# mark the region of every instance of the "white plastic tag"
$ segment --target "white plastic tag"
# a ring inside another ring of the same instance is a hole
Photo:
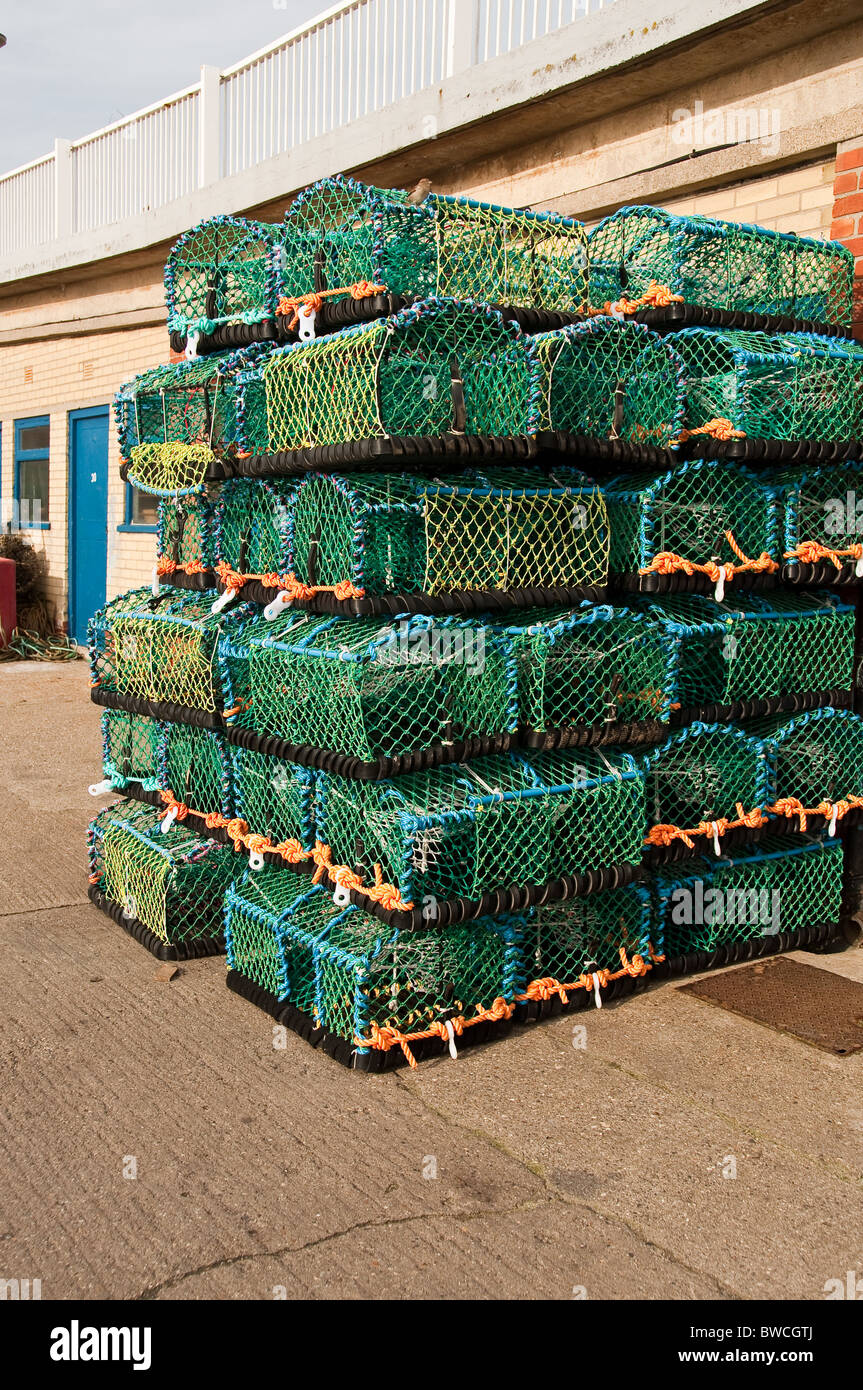
[[[834,804],[832,808],[832,814],[828,830],[828,836],[831,838],[835,838],[837,829],[838,815],[839,810],[838,806]]]
[[[198,356],[198,347],[201,335],[199,331],[195,331],[187,335],[186,344],[184,352],[186,360],[191,361],[195,360]]]
[[[108,779],[96,784],[90,785],[88,789],[89,795],[93,797],[97,797],[109,794],[114,790],[112,782]]]
[[[152,574],[152,593],[154,597],[158,597],[160,593],[160,577],[158,571],[158,567],[154,566]]]
[[[724,568],[722,568],[716,583],[714,596],[716,603],[721,603],[724,601],[726,576]]]
[[[264,617],[267,622],[273,622],[287,609],[291,607],[292,600],[286,591],[282,591],[264,610]]]
[[[335,906],[342,908],[350,906],[351,902],[350,893],[348,889],[342,885],[337,885],[333,895],[333,901]]]
[[[236,597],[236,591],[228,588],[213,604],[210,610],[212,615],[217,615],[224,611],[228,606]]]
[[[448,1046],[450,1057],[454,1060],[458,1060],[458,1053],[455,1041],[455,1035],[453,1025],[450,1020],[446,1020],[444,1025],[446,1030],[448,1042]]]
[[[162,820],[160,828],[161,834],[166,835],[170,832],[177,820],[178,814],[178,807],[173,805]]]
[[[249,855],[249,868],[254,872],[261,872],[266,866],[266,862],[264,856],[259,852],[251,851]]]
[[[298,312],[298,318],[299,322],[298,333],[299,341],[304,342],[311,341],[316,338],[316,321],[317,315],[315,310],[304,306],[300,306]]]

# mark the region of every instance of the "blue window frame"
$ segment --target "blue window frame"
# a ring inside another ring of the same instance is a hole
[[[50,529],[50,420],[48,416],[39,416],[14,421],[14,499],[16,506],[18,526],[22,529]]]
[[[124,521],[117,529],[121,532],[146,533],[158,533],[158,498],[140,491],[127,483],[125,488]]]

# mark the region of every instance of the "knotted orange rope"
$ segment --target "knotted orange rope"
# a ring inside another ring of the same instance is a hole
[[[670,551],[660,552],[647,567],[638,569],[639,576],[652,573],[671,574],[680,571],[690,576],[696,573],[704,573],[716,586],[722,581],[729,582],[735,575],[747,572],[758,573],[769,573],[778,571],[779,565],[764,551],[756,560],[746,557],[730,530],[723,532],[728,544],[740,561],[737,565],[730,562],[719,565],[712,560],[705,563],[697,563]]]
[[[673,447],[687,441],[688,439],[699,436],[707,436],[723,442],[733,439],[741,439],[746,438],[745,432],[734,427],[731,421],[724,417],[717,417],[694,429],[683,429],[677,439],[669,442],[669,447]]]
[[[645,292],[637,299],[622,297],[617,301],[607,301],[602,309],[590,309],[592,315],[601,314],[616,316],[627,316],[637,313],[640,309],[650,307],[666,307],[674,302],[683,302],[683,296],[672,293],[669,287],[652,279]]]
[[[462,1037],[466,1029],[483,1022],[498,1022],[512,1017],[515,1006],[499,996],[490,1008],[478,1007],[476,1014],[467,1019],[462,1015],[456,1016],[447,1021],[434,1021],[427,1029],[406,1033],[394,1027],[381,1026],[372,1021],[370,1025],[370,1038],[354,1037],[355,1045],[377,1051],[388,1052],[396,1046],[400,1047],[411,1069],[416,1069],[418,1064],[411,1048],[412,1043],[436,1037],[446,1043],[457,1037]]]
[[[181,572],[191,576],[208,572],[207,568],[200,561],[192,561],[185,563],[179,563],[168,557],[160,556],[157,561],[157,574],[163,576]]]
[[[350,286],[323,291],[313,292],[302,296],[284,297],[280,300],[276,311],[279,316],[286,317],[291,316],[288,325],[289,330],[293,331],[299,325],[299,309],[304,308],[317,313],[322,309],[326,299],[347,294],[356,301],[381,294],[387,293],[387,285],[377,285],[369,281],[360,281]]]
[[[829,559],[837,569],[841,569],[844,559],[850,559],[856,562],[863,560],[863,544],[856,543],[843,550],[834,550],[814,541],[801,542],[794,550],[785,553],[784,559],[797,559],[806,564],[816,564],[822,560]]]

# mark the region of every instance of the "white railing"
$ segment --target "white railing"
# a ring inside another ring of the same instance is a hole
[[[87,233],[144,214],[228,176],[242,172],[410,96],[439,85],[444,79],[572,23],[614,0],[345,0],[313,21],[224,72],[204,67],[200,84],[75,142],[57,140],[54,153],[0,177],[0,256],[7,256],[77,233]]]
[[[55,160],[52,154],[12,172],[0,181],[0,255],[10,254],[29,244],[37,244],[50,240],[55,234]]]

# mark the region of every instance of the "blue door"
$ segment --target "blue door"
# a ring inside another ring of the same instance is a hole
[[[69,412],[69,633],[80,644],[86,641],[88,620],[106,601],[109,408],[105,406]]]

